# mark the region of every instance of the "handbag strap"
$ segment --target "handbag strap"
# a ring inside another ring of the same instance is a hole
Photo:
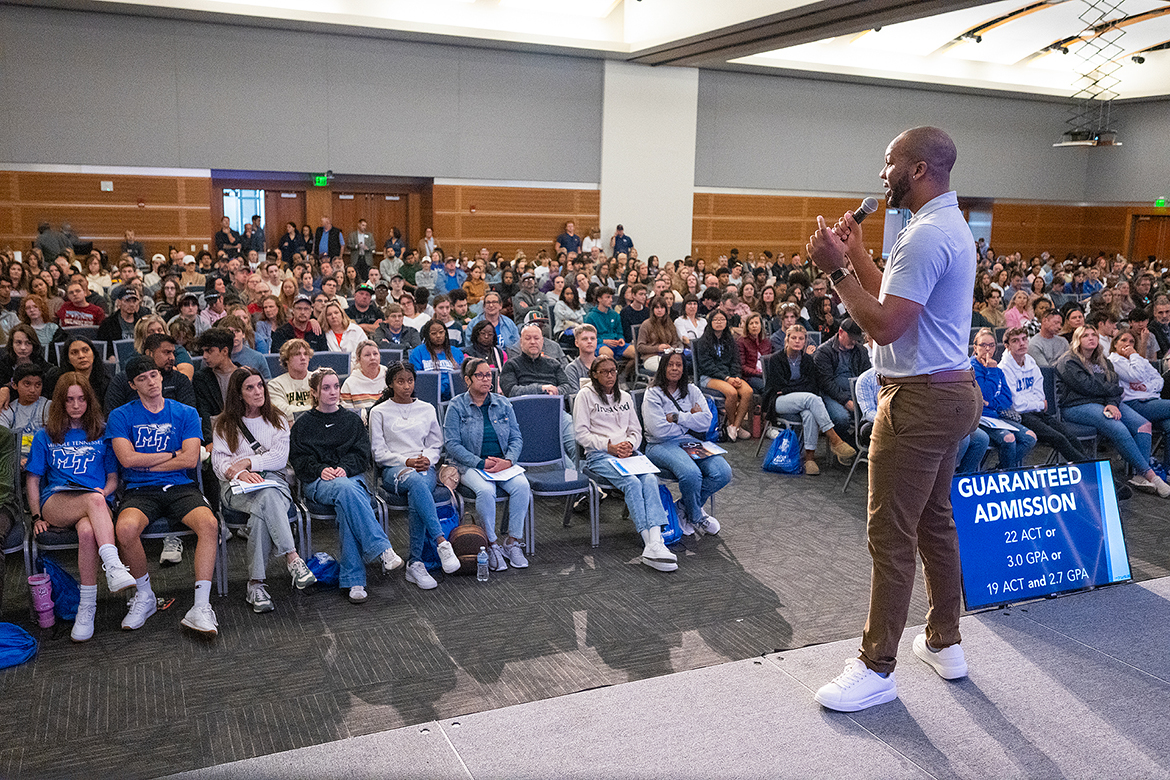
[[[263,447],[258,442],[246,425],[242,421],[238,427],[240,431],[248,442],[255,454],[263,454]]]

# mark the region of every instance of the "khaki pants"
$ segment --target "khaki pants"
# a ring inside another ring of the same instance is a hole
[[[900,384],[881,387],[869,454],[868,540],[873,563],[869,614],[863,635],[860,658],[870,669],[883,674],[894,670],[898,645],[905,626],[916,573],[916,551],[923,560],[929,608],[927,616],[927,639],[931,646],[940,649],[960,642],[961,576],[957,537],[950,498],[951,485],[959,442],[977,427],[983,405],[980,390],[972,381],[934,384]]]

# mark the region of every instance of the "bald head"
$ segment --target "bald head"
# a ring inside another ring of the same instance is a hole
[[[919,127],[905,131],[895,141],[898,151],[906,156],[912,163],[921,161],[927,164],[926,176],[942,183],[949,184],[949,176],[957,157],[957,150],[952,140],[946,132],[938,128],[930,127]]]

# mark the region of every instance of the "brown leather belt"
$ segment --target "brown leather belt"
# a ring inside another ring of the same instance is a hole
[[[878,381],[881,386],[904,384],[935,384],[969,382],[974,382],[974,375],[971,369],[938,372],[933,374],[927,374],[897,377],[878,375]]]

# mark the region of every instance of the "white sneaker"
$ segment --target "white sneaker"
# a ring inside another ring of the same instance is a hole
[[[195,605],[189,610],[181,621],[181,625],[208,636],[213,637],[217,635],[217,619],[212,606],[208,605]]]
[[[844,671],[833,680],[820,688],[814,696],[815,700],[824,707],[841,712],[853,712],[892,701],[898,696],[893,672],[884,677],[871,670],[859,659],[850,659],[846,665]]]
[[[1164,498],[1170,497],[1170,484],[1156,475],[1153,483],[1152,483],[1159,497]]]
[[[359,604],[363,603],[367,600],[368,596],[364,586],[353,586],[349,589],[348,598],[351,603]]]
[[[96,613],[96,602],[93,604],[85,605],[83,604],[78,606],[74,624],[71,633],[71,639],[75,642],[84,642],[90,639],[94,632],[94,624]]]
[[[129,610],[121,625],[124,630],[135,630],[142,627],[147,619],[157,611],[157,600],[152,591],[145,592],[139,591],[130,599]]]
[[[113,564],[103,563],[102,567],[106,574],[108,589],[111,594],[117,593],[136,585],[135,579],[130,573],[128,567],[123,564]]]
[[[656,526],[641,532],[644,543],[644,549],[641,556],[642,563],[658,571],[669,572],[677,570],[677,556],[667,548],[662,539],[661,528]]]
[[[1128,480],[1128,484],[1135,489],[1139,490],[1146,493],[1155,493],[1157,490],[1156,484],[1150,481],[1140,474],[1136,474]]]
[[[420,589],[427,590],[436,588],[438,585],[437,581],[431,576],[426,567],[421,561],[416,561],[407,565],[405,572],[406,581],[416,584]]]
[[[920,634],[914,639],[913,648],[915,655],[932,667],[942,679],[953,680],[967,676],[968,668],[962,648],[958,644],[936,651],[928,647],[925,634]]]
[[[737,427],[730,425],[726,425],[726,431],[729,441],[735,441],[737,437]]]
[[[721,525],[717,519],[703,511],[702,510],[703,519],[699,522],[704,528],[705,533],[714,535],[718,534],[721,529]]]
[[[255,613],[260,614],[272,611],[275,609],[274,605],[265,583],[249,583],[247,587],[246,602],[252,606]]]
[[[172,535],[165,537],[162,550],[159,561],[163,565],[173,565],[181,563],[182,559],[183,545],[181,539],[177,536]]]
[[[502,546],[502,554],[506,557],[509,564],[515,568],[527,568],[529,564],[522,550],[518,541],[515,540]]]
[[[404,560],[391,548],[389,548],[381,554],[381,559],[383,574],[387,574],[396,569],[403,566]]]
[[[450,542],[445,540],[437,546],[438,555],[441,562],[443,571],[448,574],[452,574],[458,572],[462,566],[457,555],[456,555]]]
[[[765,434],[769,440],[774,440],[779,436],[780,430],[778,427],[772,426],[768,426]]]
[[[489,570],[495,572],[508,570],[508,566],[502,548],[498,542],[490,545],[487,550],[489,558]]]

